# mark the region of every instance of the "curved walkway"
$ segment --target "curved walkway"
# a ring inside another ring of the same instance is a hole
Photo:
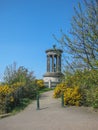
[[[92,112],[86,108],[82,107],[68,107],[62,108],[60,99],[52,99],[53,91],[52,91],[42,94],[40,101],[40,110],[36,110],[36,101],[35,101],[31,104],[23,111],[13,116],[8,117],[1,119],[0,120],[0,130],[98,130],[98,113]]]

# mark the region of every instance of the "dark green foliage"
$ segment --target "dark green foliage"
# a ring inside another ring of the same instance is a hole
[[[23,98],[20,103],[21,104],[17,106],[13,109],[12,114],[14,114],[24,109],[25,109],[25,107],[29,105],[32,101],[31,99],[27,98]]]

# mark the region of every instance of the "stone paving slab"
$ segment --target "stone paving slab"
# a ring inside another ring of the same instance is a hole
[[[66,107],[62,108],[60,99],[58,100],[53,98],[53,91],[50,91],[43,94],[42,95],[40,101],[40,110],[36,110],[36,101],[32,102],[25,110],[13,116],[8,117],[1,119],[0,120],[0,130],[98,130],[98,113],[94,112],[91,112],[88,108],[82,107]]]

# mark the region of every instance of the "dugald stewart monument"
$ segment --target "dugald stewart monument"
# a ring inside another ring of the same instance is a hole
[[[62,52],[64,52],[60,49],[57,49],[55,45],[54,44],[52,49],[50,49],[46,50],[47,62],[47,66],[46,64],[47,71],[43,76],[44,83],[46,87],[52,88],[56,86],[60,81],[60,80],[63,75],[61,71],[61,62]]]

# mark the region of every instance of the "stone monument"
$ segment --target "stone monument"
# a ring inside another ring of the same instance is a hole
[[[44,83],[46,87],[52,88],[56,86],[60,81],[62,75],[63,75],[61,71],[61,60],[62,52],[64,52],[60,49],[57,49],[55,45],[54,44],[52,49],[50,49],[46,50],[47,58],[47,71],[43,76]]]

